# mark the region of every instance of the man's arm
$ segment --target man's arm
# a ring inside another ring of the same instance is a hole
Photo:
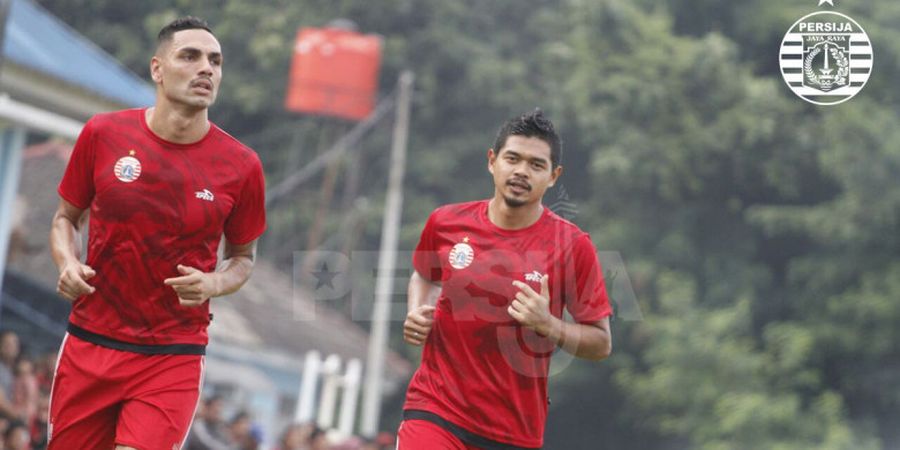
[[[80,229],[85,217],[85,210],[77,207],[62,198],[53,219],[49,238],[52,257],[60,273],[56,291],[70,302],[81,296],[95,292],[95,288],[86,282],[96,274],[94,270],[80,261],[81,239]]]
[[[419,346],[423,345],[432,327],[436,301],[441,291],[441,286],[427,280],[414,270],[408,285],[408,313],[404,325],[404,340],[411,345]]]
[[[548,278],[546,274],[541,280],[541,292],[537,293],[528,285],[519,281],[512,282],[520,290],[508,309],[508,313],[522,325],[549,339],[569,353],[581,358],[597,361],[607,358],[611,354],[612,348],[612,341],[608,317],[592,324],[584,324],[567,322],[552,315],[549,308],[549,297]]]
[[[230,243],[226,240],[223,253],[225,258],[216,271],[208,273],[203,272],[196,268],[178,264],[177,269],[183,276],[165,279],[164,284],[172,287],[177,293],[182,306],[193,307],[200,306],[210,298],[227,295],[236,292],[250,277],[254,264],[256,249],[256,240],[246,244],[239,245]]]

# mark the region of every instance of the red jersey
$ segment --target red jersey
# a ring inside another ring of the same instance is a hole
[[[454,426],[489,440],[519,447],[536,448],[542,445],[548,403],[547,382],[550,358],[556,347],[547,339],[520,325],[508,314],[507,309],[518,290],[511,282],[517,280],[527,283],[539,293],[541,276],[549,274],[550,310],[554,316],[561,317],[564,307],[578,323],[595,323],[612,314],[595,249],[588,234],[546,208],[537,222],[525,229],[507,230],[495,226],[487,217],[488,200],[441,207],[432,213],[427,222],[413,258],[414,269],[422,276],[442,285],[434,316],[434,323],[424,347],[421,365],[411,380],[404,409],[434,414]]]
[[[179,263],[210,273],[217,265],[217,251],[222,234],[233,244],[246,244],[260,236],[265,228],[263,169],[256,153],[214,125],[200,141],[190,144],[178,144],[166,141],[153,133],[146,124],[144,108],[96,115],[86,123],[78,139],[58,190],[60,196],[78,208],[90,209],[89,232],[86,263],[97,272],[89,282],[97,291],[74,300],[69,322],[77,328],[113,341],[150,346],[171,346],[177,350],[179,345],[202,346],[208,342],[207,327],[210,320],[208,303],[195,308],[181,307],[174,289],[164,284],[166,278],[181,276],[176,267]]]

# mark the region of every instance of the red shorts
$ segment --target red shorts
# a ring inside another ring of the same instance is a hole
[[[203,374],[204,357],[199,355],[148,355],[111,349],[88,342],[67,334],[61,347],[51,394],[48,450],[110,450],[116,445],[130,446],[142,450],[178,450],[183,445],[197,406]]]
[[[479,448],[465,444],[458,438],[443,428],[436,424],[425,420],[407,419],[402,422],[398,431],[397,438],[397,450],[479,450]]]

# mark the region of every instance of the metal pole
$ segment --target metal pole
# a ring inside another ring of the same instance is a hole
[[[333,161],[344,154],[348,148],[352,148],[364,137],[367,132],[377,124],[382,117],[394,107],[394,102],[392,98],[388,98],[378,103],[375,110],[364,120],[358,124],[327,150],[302,168],[266,191],[266,207],[270,208],[290,194],[295,189]]]
[[[389,178],[378,265],[371,333],[368,348],[361,430],[362,435],[366,437],[374,437],[378,431],[380,415],[384,365],[386,352],[390,311],[390,299],[393,289],[393,281],[403,197],[402,192],[409,127],[409,117],[411,105],[414,76],[411,71],[405,71],[399,76],[396,116],[393,133]]]
[[[11,230],[13,212],[18,188],[21,165],[22,151],[25,139],[25,128],[21,126],[7,127],[0,132],[0,311],[2,311],[2,288]]]

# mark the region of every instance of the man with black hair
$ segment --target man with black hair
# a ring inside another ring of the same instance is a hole
[[[256,240],[265,229],[263,171],[257,154],[208,121],[208,109],[216,98],[222,75],[223,51],[206,22],[190,16],[173,21],[160,31],[149,69],[156,86],[155,106],[96,115],[84,125],[58,190],[61,200],[50,231],[51,252],[60,272],[57,291],[73,303],[68,332],[62,344],[52,390],[48,436],[50,450],[93,449],[178,449],[183,445],[199,396],[210,321],[208,299],[237,291],[248,279],[253,267]],[[80,232],[87,209],[91,208],[86,261],[80,262]],[[224,261],[217,265],[217,249],[224,235]]]
[[[597,255],[589,235],[543,206],[541,201],[546,189],[554,185],[561,173],[561,141],[551,122],[538,110],[509,120],[499,131],[493,147],[487,151],[487,165],[496,189],[491,199],[440,207],[428,218],[412,261],[415,269],[408,286],[408,314],[404,324],[404,340],[411,345],[424,346],[421,365],[410,382],[397,442],[399,450],[460,449],[530,449],[542,447],[548,402],[547,381],[550,358],[557,346],[578,357],[593,360],[605,359],[612,351],[609,318],[611,311]],[[563,307],[573,316],[575,323],[562,320]]]

